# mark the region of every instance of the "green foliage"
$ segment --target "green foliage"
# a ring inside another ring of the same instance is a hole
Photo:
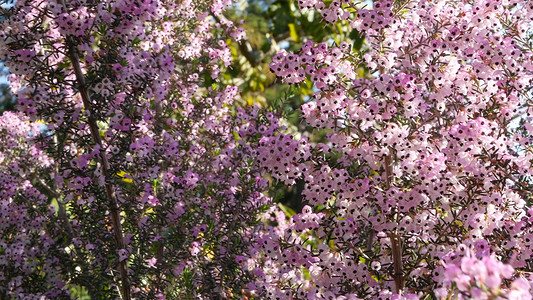
[[[11,95],[8,84],[0,84],[0,114],[4,111],[14,111],[15,109],[15,104],[16,104],[15,100]]]
[[[269,65],[272,57],[283,48],[290,52],[297,52],[306,41],[323,42],[331,43],[348,38],[353,41],[354,48],[360,49],[364,39],[347,24],[333,26],[318,22],[321,17],[320,12],[313,10],[303,11],[299,9],[296,2],[288,0],[251,0],[242,1],[231,10],[226,13],[226,18],[236,22],[244,19],[243,27],[247,33],[247,39],[239,44],[234,42],[230,45],[235,62],[230,69],[227,69],[223,77],[227,83],[236,84],[242,90],[242,103],[250,105],[255,104],[272,107],[276,110],[280,109],[278,100],[283,97],[284,101],[281,109],[291,124],[296,125],[297,120],[295,110],[313,93],[313,87],[310,82],[299,85],[297,90],[289,98],[285,98],[288,85],[281,82],[271,73]]]

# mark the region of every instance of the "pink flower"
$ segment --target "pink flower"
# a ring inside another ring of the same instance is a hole
[[[125,249],[120,249],[118,252],[119,257],[119,261],[121,262],[127,259],[128,259],[129,255],[128,251]]]

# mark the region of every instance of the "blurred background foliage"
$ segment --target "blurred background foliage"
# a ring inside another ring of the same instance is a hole
[[[225,12],[225,17],[234,22],[244,21],[242,26],[247,34],[247,39],[239,43],[229,40],[234,58],[234,63],[231,69],[226,70],[224,77],[225,83],[237,85],[242,91],[242,104],[252,105],[257,104],[275,110],[279,110],[291,125],[297,126],[300,131],[305,131],[303,124],[299,124],[297,108],[313,94],[313,85],[308,81],[302,83],[296,88],[290,88],[288,84],[283,84],[270,72],[269,67],[272,57],[282,49],[286,49],[289,52],[298,52],[303,44],[309,40],[319,43],[326,42],[331,45],[346,41],[351,42],[356,50],[361,48],[363,39],[359,34],[350,27],[348,23],[333,25],[324,22],[320,22],[322,18],[320,12],[310,9],[300,10],[295,1],[285,0],[241,0],[231,9]]]
[[[16,101],[14,97],[12,97],[7,79],[8,74],[8,70],[1,61],[0,63],[0,115],[5,111],[12,111],[16,109]]]

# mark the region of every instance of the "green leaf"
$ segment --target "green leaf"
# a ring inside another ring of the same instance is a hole
[[[300,41],[299,40],[299,36],[298,34],[294,23],[290,23],[288,24],[290,37],[296,42]]]
[[[289,217],[291,217],[297,213],[289,207],[281,203],[278,203],[278,205],[283,212]]]

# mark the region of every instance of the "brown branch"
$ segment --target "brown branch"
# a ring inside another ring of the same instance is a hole
[[[393,180],[393,175],[394,177],[393,170],[393,165],[392,152],[393,150],[389,148],[389,152],[385,157],[385,166],[386,180],[387,188],[390,188],[392,186]]]
[[[395,284],[396,292],[398,294],[400,294],[404,287],[404,282],[405,280],[402,273],[403,271],[402,252],[402,248],[401,237],[396,232],[389,234],[389,236],[391,243],[394,273],[393,276]]]
[[[109,201],[112,224],[113,231],[118,249],[124,249],[125,247],[118,202],[113,185],[109,181],[110,177],[110,166],[97,124],[96,116],[92,110],[88,88],[81,68],[78,54],[76,44],[72,36],[68,35],[66,38],[68,52],[74,71],[78,87],[77,87],[82,99],[85,110],[89,113],[88,120],[89,129],[94,143],[100,146],[99,160],[102,170],[102,174],[105,179],[105,191]],[[131,300],[129,281],[127,273],[127,268],[126,261],[122,260],[118,265],[121,276],[121,283],[120,287],[122,299]],[[61,0],[62,4],[66,12],[68,9],[65,0]]]
[[[400,294],[404,287],[403,267],[402,256],[402,243],[401,238],[398,234],[397,228],[394,232],[388,235],[390,239],[391,245],[393,264],[394,272],[393,276],[395,284],[396,292],[398,294]],[[385,168],[386,182],[387,188],[390,188],[393,182],[393,166],[392,149],[389,149],[389,153],[385,157]],[[397,215],[394,217],[397,218]]]

